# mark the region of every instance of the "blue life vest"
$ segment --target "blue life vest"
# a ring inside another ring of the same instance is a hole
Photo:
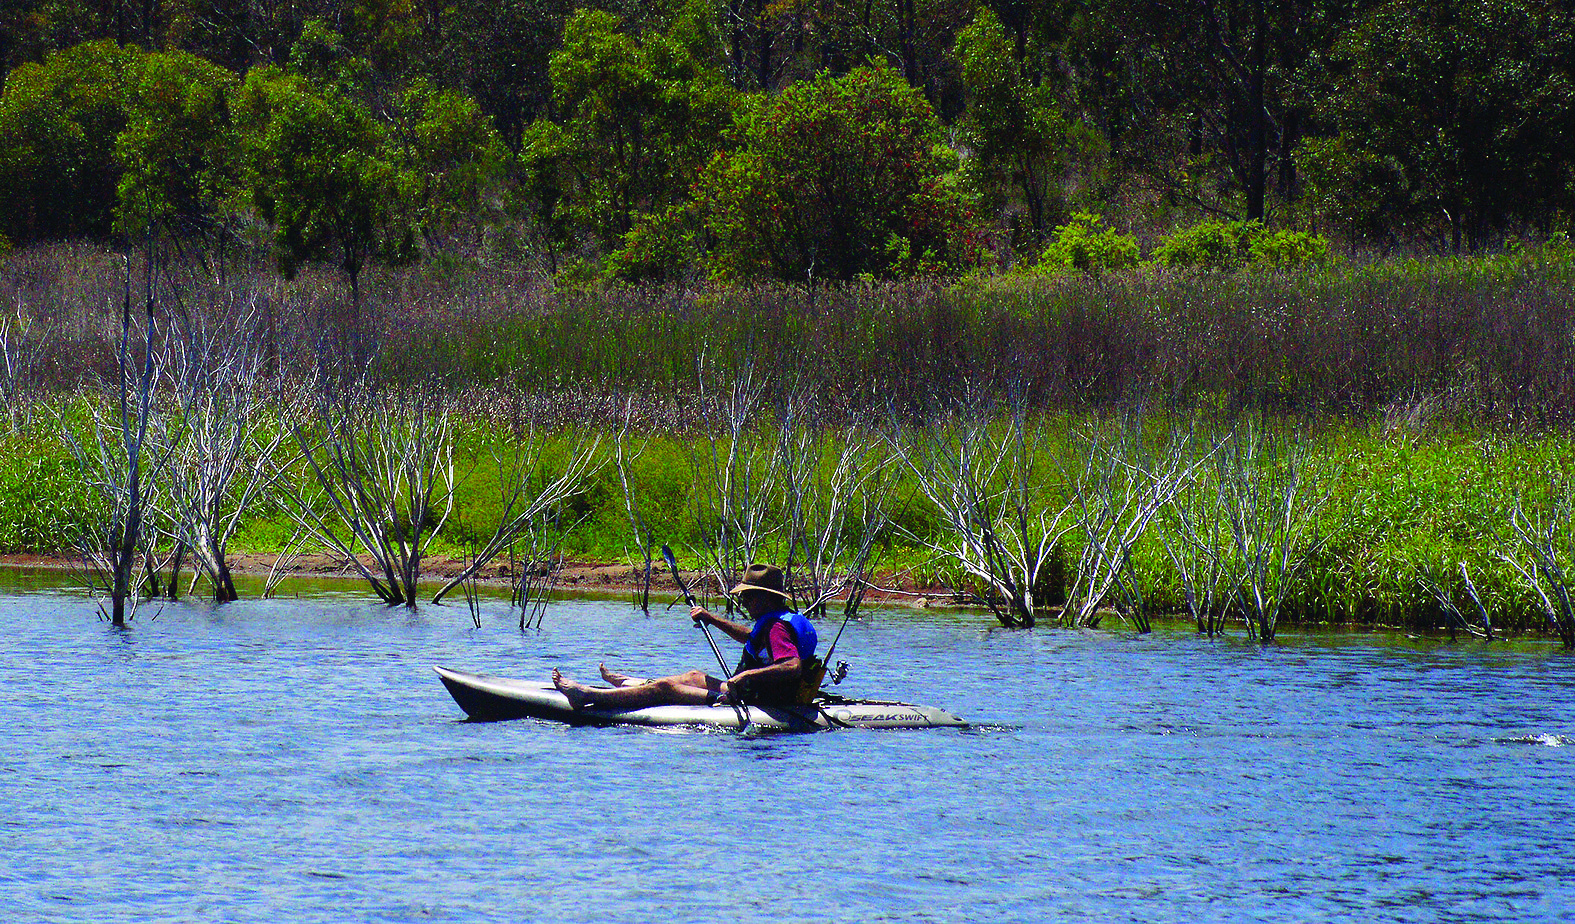
[[[768,666],[771,662],[766,660],[770,630],[779,620],[788,626],[793,635],[800,660],[806,666],[814,653],[818,642],[817,632],[808,618],[796,612],[785,610],[762,616],[755,622],[748,640],[744,645],[740,669],[745,670]]]

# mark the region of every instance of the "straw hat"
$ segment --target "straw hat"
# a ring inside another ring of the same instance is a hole
[[[747,570],[742,581],[729,592],[735,596],[745,591],[766,591],[786,599],[790,598],[785,589],[784,571],[775,566],[763,564],[751,564]]]

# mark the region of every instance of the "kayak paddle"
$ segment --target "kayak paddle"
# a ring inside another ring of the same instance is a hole
[[[692,608],[698,605],[696,598],[681,578],[674,554],[668,545],[664,544],[661,550],[664,558],[680,591],[688,604]],[[726,679],[732,675],[706,623],[702,621],[695,624],[702,630],[723,672],[722,679]]]

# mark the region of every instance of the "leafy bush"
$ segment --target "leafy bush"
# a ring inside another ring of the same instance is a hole
[[[1249,245],[1250,262],[1256,265],[1267,265],[1277,267],[1288,267],[1318,265],[1327,262],[1330,256],[1329,242],[1324,236],[1302,231],[1283,230],[1271,232],[1260,230],[1251,239]]]
[[[706,227],[716,242],[711,255],[711,275],[722,278],[770,274],[782,279],[884,277],[921,274],[964,265],[973,258],[972,219],[965,194],[949,180],[947,159],[939,143],[939,120],[924,95],[887,67],[859,67],[842,76],[824,75],[789,86],[776,97],[743,107],[740,119],[741,150],[716,156],[704,174],[699,191]]]
[[[1278,267],[1313,265],[1325,262],[1329,256],[1329,241],[1321,235],[1289,230],[1269,232],[1257,221],[1210,220],[1176,231],[1161,241],[1154,250],[1152,262],[1156,265],[1177,268],[1191,267],[1218,270],[1238,268],[1249,264]]]
[[[663,211],[646,213],[634,227],[624,235],[622,247],[608,256],[606,271],[613,278],[630,282],[672,281],[680,278],[698,263],[699,251],[695,244],[692,208],[686,205],[674,205]]]
[[[1513,261],[1525,266],[1533,266],[1575,268],[1575,237],[1568,235],[1560,235],[1539,243],[1519,241],[1512,243],[1510,250],[1510,256]]]
[[[1261,230],[1261,225],[1256,222],[1209,220],[1174,232],[1159,243],[1153,253],[1153,262],[1157,265],[1176,268],[1195,267],[1210,269],[1228,269],[1240,266],[1249,261],[1251,240],[1256,232]]]
[[[1111,272],[1129,268],[1138,264],[1139,246],[1135,236],[1118,232],[1106,225],[1101,215],[1086,213],[1075,213],[1070,222],[1057,228],[1050,244],[1044,249],[1036,268],[1042,272]]]

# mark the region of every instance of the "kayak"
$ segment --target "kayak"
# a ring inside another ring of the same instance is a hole
[[[947,711],[933,707],[894,702],[831,698],[813,704],[781,708],[719,704],[714,706],[670,705],[620,711],[592,708],[572,709],[567,698],[550,683],[503,678],[437,666],[433,668],[462,710],[474,721],[494,721],[528,717],[579,725],[706,726],[721,729],[749,729],[767,731],[812,731],[841,728],[901,729],[906,728],[966,727],[968,723]]]

